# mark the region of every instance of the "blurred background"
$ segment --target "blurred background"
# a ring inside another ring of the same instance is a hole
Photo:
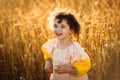
[[[92,62],[92,66],[89,72],[88,71],[89,79],[92,80],[119,80],[120,78],[120,24],[120,0],[0,0],[0,80],[48,80],[49,76],[45,73],[44,68],[44,62],[43,55],[40,49],[42,44],[46,41],[51,38],[53,38],[52,32],[49,27],[48,24],[48,17],[51,12],[52,11],[56,8],[68,8],[75,11],[77,16],[78,21],[80,22],[81,28],[81,32],[79,36],[79,42],[80,44],[90,56]]]

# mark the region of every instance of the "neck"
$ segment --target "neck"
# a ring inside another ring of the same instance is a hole
[[[58,47],[62,49],[66,48],[68,46],[72,43],[72,40],[69,38],[65,38],[67,39],[58,40]]]

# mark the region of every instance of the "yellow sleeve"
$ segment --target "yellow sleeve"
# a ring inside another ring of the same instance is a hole
[[[42,47],[41,49],[44,55],[44,60],[47,61],[48,60],[52,60],[52,58],[50,54],[48,53],[47,49]]]
[[[75,70],[76,71],[75,75],[77,76],[81,76],[87,73],[91,66],[91,63],[89,58],[87,59],[86,59],[82,61],[77,61],[72,64],[72,66]]]

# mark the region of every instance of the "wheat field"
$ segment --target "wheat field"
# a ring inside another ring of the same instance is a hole
[[[53,38],[52,32],[49,27],[48,24],[48,17],[51,12],[56,8],[68,8],[75,11],[78,19],[80,23],[81,27],[81,31],[78,40],[81,45],[89,55],[91,59],[92,65],[90,71],[88,72],[89,78],[89,80],[119,80],[120,78],[120,32],[120,0],[0,0],[0,80],[48,80],[50,76],[46,74],[44,70],[44,62],[43,55],[40,49],[42,44],[46,41],[51,38]]]

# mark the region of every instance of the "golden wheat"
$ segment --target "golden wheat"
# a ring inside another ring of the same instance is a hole
[[[41,45],[48,39],[53,37],[52,32],[49,27],[47,19],[51,11],[52,11],[56,8],[69,8],[75,11],[78,19],[81,25],[81,32],[79,36],[79,43],[83,46],[90,56],[92,63],[92,67],[88,74],[89,74],[89,76],[90,80],[116,80],[120,79],[120,69],[119,71],[120,63],[119,61],[120,57],[120,33],[119,35],[120,29],[120,9],[119,11],[120,4],[120,0],[66,0],[8,0],[1,0],[0,3],[0,80],[48,80],[48,75],[44,71],[44,62],[43,55],[40,49]]]

